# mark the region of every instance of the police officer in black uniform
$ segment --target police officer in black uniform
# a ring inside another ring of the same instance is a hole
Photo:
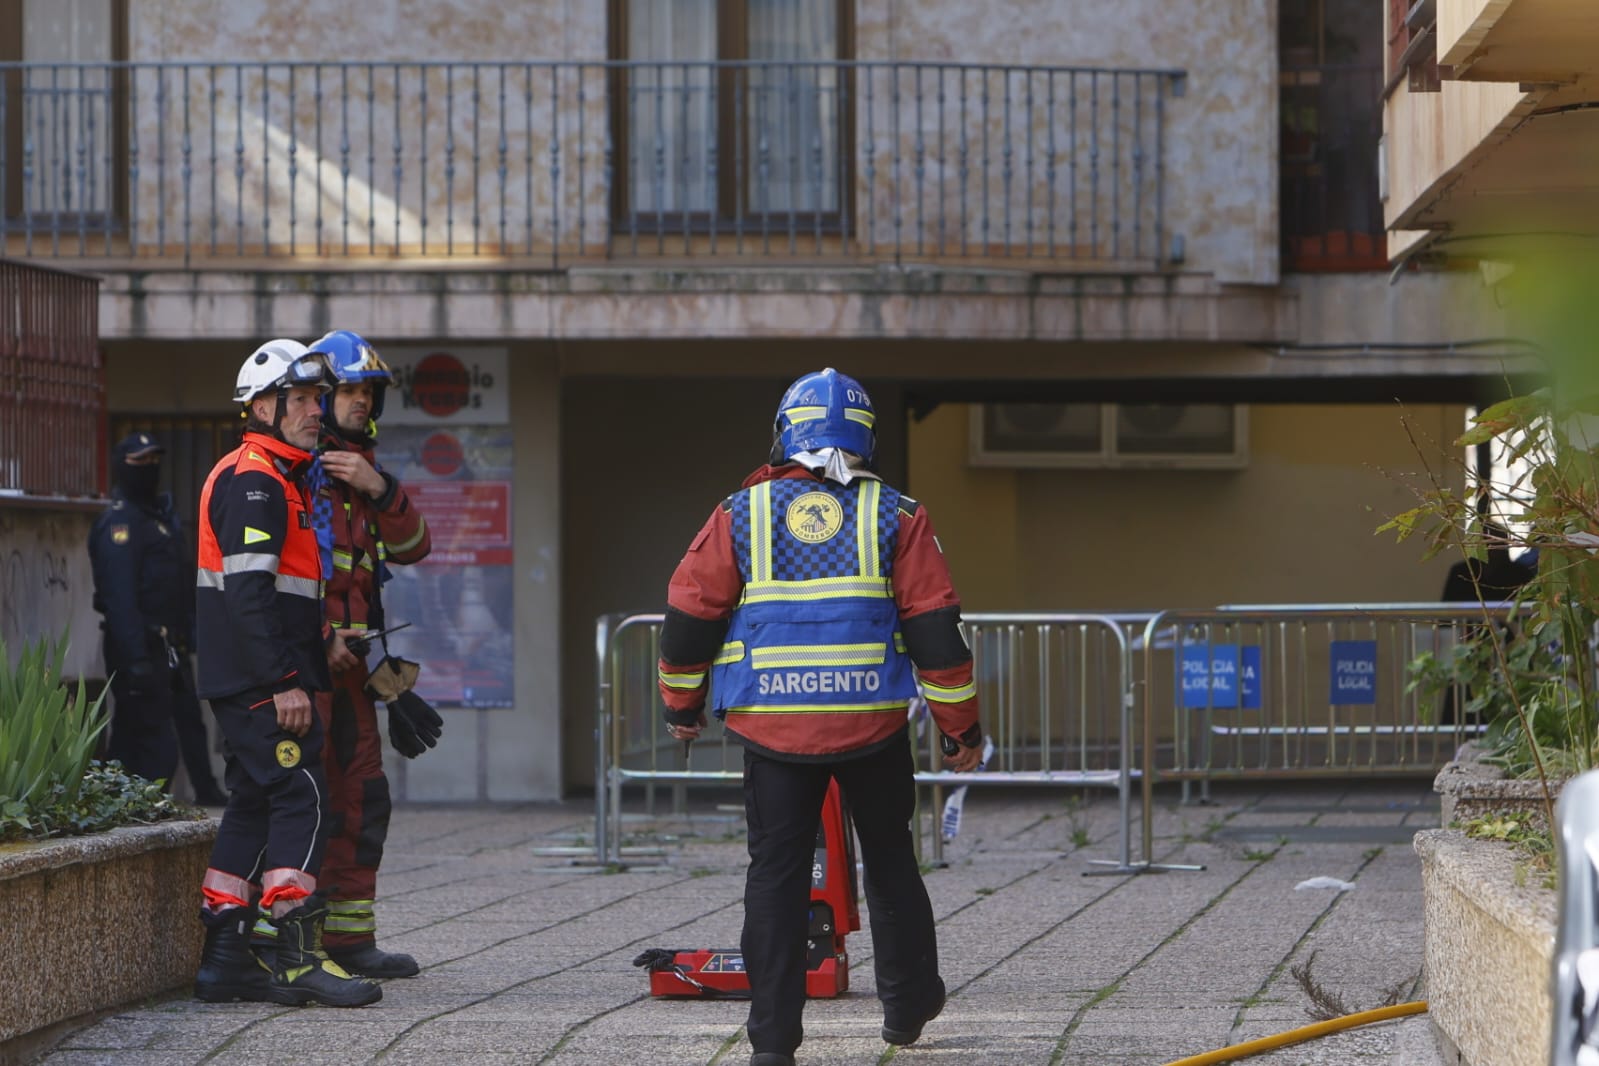
[[[157,492],[163,446],[148,433],[134,432],[116,444],[112,464],[112,504],[95,522],[88,541],[95,583],[94,606],[103,616],[105,664],[112,677],[113,717],[108,755],[132,772],[151,780],[170,780],[176,767],[179,746],[198,802],[216,806],[226,802],[210,768],[207,737],[188,656],[193,633],[195,563],[192,550],[177,521],[169,494]]]

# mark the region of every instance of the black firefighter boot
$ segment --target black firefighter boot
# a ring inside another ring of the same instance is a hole
[[[329,959],[322,946],[323,921],[326,914],[326,903],[317,896],[311,896],[295,909],[271,921],[277,931],[274,967],[271,981],[274,992],[286,997],[281,1001],[298,1004],[314,1003],[339,1007],[356,1007],[368,1005],[381,999],[383,989],[377,983],[352,976]]]
[[[377,947],[374,941],[368,941],[360,944],[330,947],[326,950],[331,960],[350,973],[369,978],[400,978],[416,976],[420,971],[420,967],[413,957],[407,954],[387,952]]]
[[[325,933],[339,934],[342,938],[359,937],[364,939],[354,943],[325,944],[329,957],[349,973],[372,978],[399,978],[415,976],[420,972],[420,967],[411,955],[386,952],[375,945],[376,920],[372,900],[355,901],[334,899],[329,902]]]
[[[272,974],[250,948],[249,929],[255,918],[254,907],[232,907],[218,912],[204,910],[201,915],[206,931],[200,967],[196,977],[194,991],[195,998],[208,1002],[230,1002],[234,1000],[278,1002],[293,1002],[282,997],[272,985]]]

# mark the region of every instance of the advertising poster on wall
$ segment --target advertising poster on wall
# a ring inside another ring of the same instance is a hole
[[[413,349],[385,347],[382,354],[396,373],[396,386],[386,399],[377,453],[383,467],[402,480],[413,503],[424,515],[432,538],[432,554],[418,565],[394,568],[383,592],[386,624],[413,623],[390,639],[391,651],[423,664],[417,692],[437,707],[505,708],[514,705],[512,484],[513,436],[509,421],[507,353],[498,349]]]

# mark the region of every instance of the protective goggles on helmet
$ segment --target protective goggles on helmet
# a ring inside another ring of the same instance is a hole
[[[318,387],[326,391],[333,388],[328,380],[328,365],[325,357],[319,353],[311,353],[296,360],[287,367],[279,380],[281,387],[287,388],[302,387]]]

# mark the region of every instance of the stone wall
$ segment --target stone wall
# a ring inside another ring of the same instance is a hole
[[[1430,1016],[1450,1061],[1469,1066],[1543,1066],[1550,1061],[1551,1001],[1549,986],[1556,915],[1555,893],[1537,885],[1537,874],[1518,876],[1517,867],[1526,865],[1509,844],[1472,840],[1460,831],[1443,829],[1420,832],[1414,846],[1422,859],[1425,935],[1424,977]]]
[[[98,614],[92,609],[93,582],[87,547],[88,534],[95,515],[84,510],[57,510],[10,504],[0,497],[0,638],[14,661],[23,642],[45,637],[53,640],[70,631],[70,646],[65,666],[66,676],[104,677]]]
[[[9,1041],[80,1015],[155,995],[193,981],[204,933],[198,918],[199,892],[217,822],[206,820],[119,829],[87,837],[10,847],[0,857],[0,936],[0,1053]]]
[[[1220,280],[1270,284],[1278,278],[1277,97],[1276,5],[1268,0],[1190,0],[1177,9],[1166,0],[1097,0],[1068,4],[1045,0],[1005,0],[981,5],[951,0],[857,0],[857,56],[864,60],[880,59],[1037,64],[1124,68],[1174,68],[1188,71],[1183,96],[1165,103],[1166,231],[1186,235],[1188,268],[1214,273]]]
[[[143,171],[131,208],[141,245],[217,244],[227,253],[258,254],[267,245],[305,255],[320,249],[441,254],[546,252],[557,231],[563,244],[604,238],[609,189],[602,174],[607,126],[604,70],[528,66],[552,60],[603,60],[607,54],[605,3],[578,0],[512,5],[479,0],[402,0],[356,5],[322,1],[221,3],[213,0],[132,0],[128,57],[139,63],[243,63],[242,67],[143,68],[132,73],[137,119],[129,136]],[[266,68],[257,64],[287,61],[299,66]]]

